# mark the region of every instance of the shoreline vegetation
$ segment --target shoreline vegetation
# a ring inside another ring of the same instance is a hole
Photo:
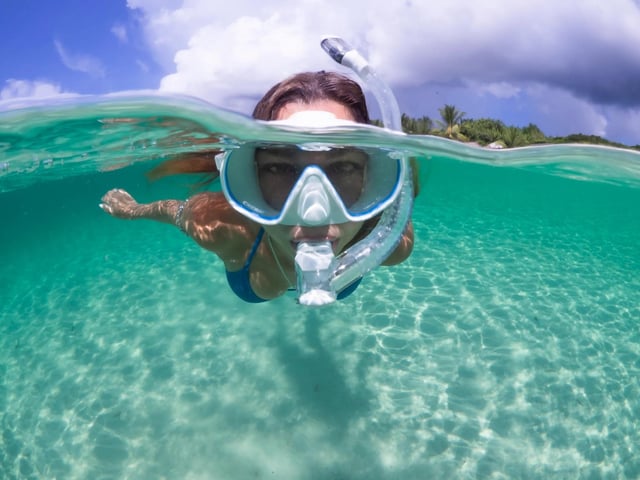
[[[640,151],[640,144],[633,146],[611,141],[599,136],[579,133],[562,136],[546,136],[536,124],[530,123],[526,127],[509,126],[498,120],[488,118],[472,119],[466,118],[464,113],[452,105],[446,105],[439,109],[440,119],[435,121],[426,115],[415,119],[403,113],[401,118],[403,131],[408,134],[425,135],[433,135],[496,149],[521,147],[534,145],[575,143],[600,145]],[[374,120],[374,124],[382,127],[382,122]]]

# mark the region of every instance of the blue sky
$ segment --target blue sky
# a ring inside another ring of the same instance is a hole
[[[124,1],[101,0],[94,2],[79,0],[64,0],[53,2],[44,2],[36,0],[2,0],[0,10],[0,27],[3,32],[3,54],[0,58],[0,81],[5,84],[9,79],[50,82],[64,90],[76,93],[101,93],[128,89],[157,88],[162,70],[153,60],[146,45],[140,23],[136,18],[135,12],[128,8]]]
[[[520,127],[535,122],[547,135],[594,134],[629,144],[640,144],[640,6],[638,0],[561,0],[454,0],[436,3],[425,0],[264,0],[258,3],[251,0],[95,0],[59,0],[53,3],[33,0],[0,0],[0,27],[3,33],[3,54],[0,58],[0,99],[68,93],[97,94],[127,90],[157,89],[197,95],[222,107],[248,113],[257,99],[275,82],[296,71],[338,68],[317,46],[322,34],[339,34],[358,47],[396,91],[402,111],[414,116],[438,117],[437,109],[449,102],[472,118],[491,117]]]

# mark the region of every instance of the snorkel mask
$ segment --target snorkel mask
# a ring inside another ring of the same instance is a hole
[[[311,227],[325,225],[365,221],[383,212],[397,197],[401,189],[406,167],[398,153],[378,149],[367,149],[314,143],[298,145],[248,144],[235,151],[227,152],[216,157],[223,191],[226,197],[236,210],[252,220],[263,225],[298,225]],[[328,112],[304,111],[295,114],[286,120],[277,123],[291,127],[298,127],[313,119],[327,122],[334,127],[335,117]]]
[[[257,143],[222,153],[216,157],[223,192],[233,208],[250,219],[263,225],[298,225],[310,227],[351,222],[361,222],[382,214],[376,226],[368,236],[336,257],[329,241],[298,243],[295,259],[299,302],[305,305],[322,305],[334,302],[338,292],[381,264],[396,247],[409,220],[413,199],[411,178],[407,159],[402,155],[380,149],[365,149],[316,143],[297,145],[265,145]],[[391,91],[376,75],[363,57],[340,38],[326,38],[320,44],[334,60],[354,70],[376,96],[387,128],[401,130],[399,107]],[[354,122],[338,119],[329,111],[301,111],[284,120],[268,122],[274,125],[312,130],[321,134],[322,129],[359,125]]]

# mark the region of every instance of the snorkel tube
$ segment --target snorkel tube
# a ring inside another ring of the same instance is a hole
[[[376,226],[368,236],[336,257],[329,242],[303,242],[298,245],[295,259],[297,279],[298,300],[300,304],[317,306],[331,303],[336,300],[337,293],[381,264],[393,251],[399,243],[410,217],[413,203],[413,186],[408,159],[404,155],[401,160],[403,173],[402,188],[397,198],[382,214]],[[401,131],[401,119],[398,104],[391,90],[375,73],[365,58],[340,37],[329,37],[322,40],[321,47],[337,62],[352,69],[368,87],[378,102],[385,127],[392,130]]]

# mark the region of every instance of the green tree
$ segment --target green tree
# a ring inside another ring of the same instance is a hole
[[[424,116],[420,118],[416,119],[409,116],[403,113],[401,118],[402,128],[405,133],[414,134],[426,134],[430,133],[433,128],[433,122],[428,116]]]
[[[501,138],[505,145],[510,148],[517,147],[525,146],[529,143],[528,139],[521,129],[513,126],[509,126],[503,130]]]
[[[533,123],[529,123],[527,126],[522,129],[522,133],[527,137],[529,143],[543,143],[547,141],[547,139],[543,132]]]
[[[443,122],[438,122],[441,128],[445,130],[445,135],[450,138],[454,138],[455,130],[456,125],[459,129],[459,125],[462,121],[466,113],[459,111],[454,105],[445,104],[445,106],[439,109],[439,112]]]
[[[460,132],[471,140],[478,143],[481,145],[487,145],[500,139],[503,131],[506,127],[501,121],[487,118],[482,118],[480,119],[466,119],[461,123]]]

